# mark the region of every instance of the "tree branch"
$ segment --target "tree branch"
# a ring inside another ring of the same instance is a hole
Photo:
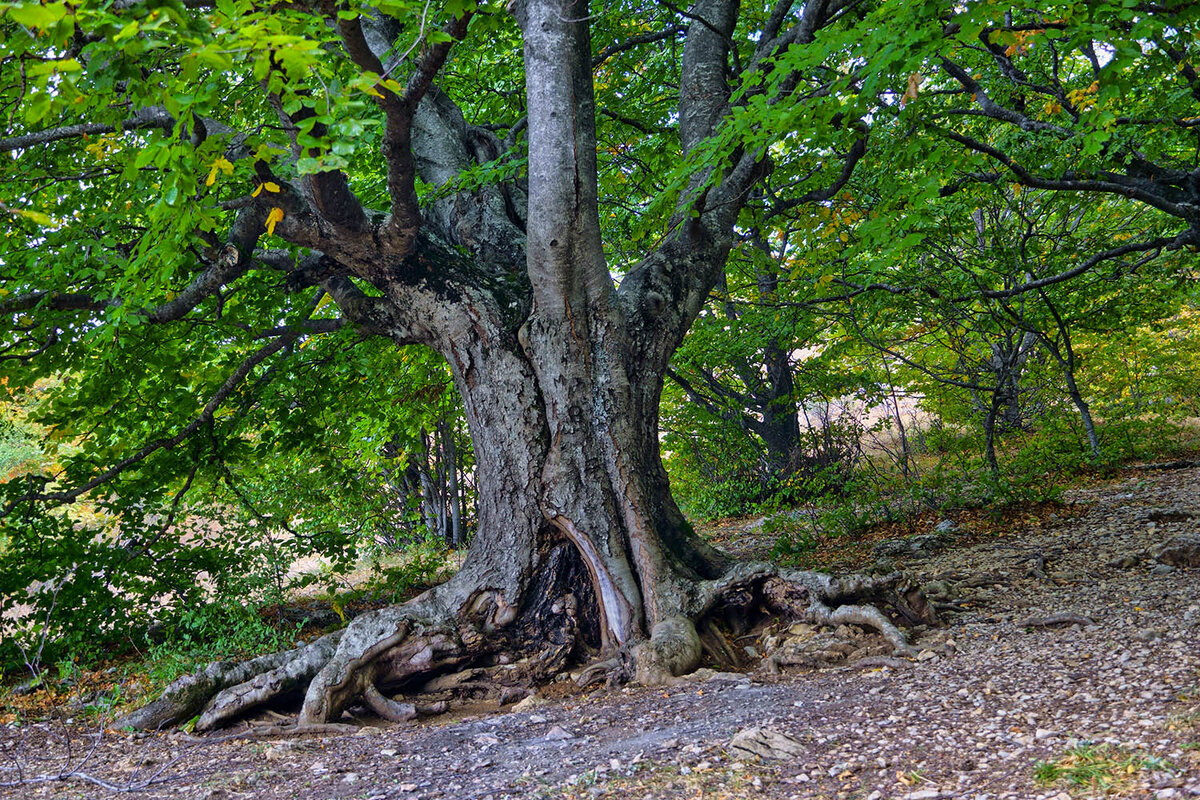
[[[169,130],[173,128],[176,121],[163,107],[154,106],[136,110],[130,119],[116,123],[83,123],[46,129],[21,135],[0,139],[0,152],[7,152],[50,144],[62,140],[86,136],[107,134],[128,130],[156,129]]]
[[[1123,176],[1110,176],[1111,180],[1100,180],[1092,178],[1043,178],[1033,174],[1013,158],[996,148],[955,131],[942,129],[943,135],[976,152],[989,156],[1009,169],[1023,185],[1032,188],[1069,191],[1091,191],[1118,194],[1147,204],[1185,221],[1194,226],[1200,225],[1200,207],[1189,203],[1176,203],[1143,188]]]
[[[639,46],[669,39],[677,36],[687,31],[686,26],[673,26],[664,30],[643,33],[630,37],[624,41],[612,44],[598,52],[592,59],[591,65],[593,69],[597,68],[615,55],[635,48]]]

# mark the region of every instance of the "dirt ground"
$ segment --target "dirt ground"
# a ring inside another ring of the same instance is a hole
[[[482,707],[408,726],[369,724],[353,735],[250,739],[242,728],[202,738],[175,732],[133,736],[70,717],[0,730],[0,798],[99,798],[126,791],[143,798],[357,798],[361,800],[440,798],[817,798],[929,800],[933,798],[1081,798],[1106,795],[1145,798],[1200,798],[1200,569],[1170,568],[1153,558],[1159,546],[1180,533],[1200,534],[1200,468],[1144,473],[1069,495],[1070,508],[1033,517],[1030,525],[1003,537],[962,525],[928,550],[895,559],[944,604],[947,626],[916,632],[917,659],[891,664],[729,675],[706,671],[669,689],[631,688],[573,692],[558,684],[517,708]],[[729,746],[733,737],[749,728],[765,729],[774,747],[754,758]],[[863,637],[863,632],[803,630],[798,637]]]

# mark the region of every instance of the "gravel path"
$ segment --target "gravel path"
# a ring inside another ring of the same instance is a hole
[[[406,727],[368,728],[358,735],[273,741],[226,738],[195,739],[176,733],[141,738],[106,732],[97,747],[85,728],[48,724],[0,731],[0,781],[72,769],[147,798],[402,798],[619,797],[623,800],[684,797],[841,798],[862,800],[952,798],[1083,798],[1107,794],[1143,798],[1200,798],[1200,569],[1167,568],[1153,560],[1159,546],[1180,533],[1200,534],[1200,469],[1152,473],[1070,495],[1079,511],[1019,533],[906,560],[905,566],[943,601],[958,607],[946,627],[918,634],[919,660],[885,668],[848,667],[738,676],[707,673],[663,691],[635,688],[575,695],[527,709]],[[108,797],[113,790],[80,778],[0,788],[2,797]],[[782,758],[738,760],[728,746],[733,735],[750,727],[767,729]]]

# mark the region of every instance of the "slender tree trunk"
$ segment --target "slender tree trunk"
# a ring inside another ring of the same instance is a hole
[[[985,443],[985,457],[990,470],[993,476],[998,476],[999,472],[995,446],[996,434],[996,423],[1001,402],[999,392],[993,392],[991,403],[984,420]]]
[[[450,517],[450,526],[447,543],[453,547],[460,547],[463,541],[461,506],[461,489],[459,479],[459,464],[458,451],[453,426],[443,420],[438,428],[442,444],[442,451],[447,477],[446,491]]]
[[[1101,453],[1099,440],[1089,406],[1078,387],[1075,377],[1077,363],[1068,325],[1056,306],[1044,290],[1038,293],[1054,318],[1062,346],[1045,335],[1041,335],[1042,340],[1062,368],[1069,395],[1078,412],[1086,434],[1092,457],[1098,459]]]

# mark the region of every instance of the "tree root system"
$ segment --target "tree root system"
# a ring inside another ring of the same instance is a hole
[[[787,571],[763,564],[740,564],[716,580],[700,583],[694,616],[670,616],[655,623],[648,637],[605,652],[583,632],[591,622],[586,613],[596,602],[577,582],[571,590],[569,569],[517,613],[497,624],[497,601],[480,592],[453,612],[432,596],[360,615],[348,627],[291,650],[237,663],[215,663],[168,686],[161,697],[120,720],[118,725],[153,730],[194,719],[196,731],[213,731],[262,708],[300,708],[294,723],[252,729],[271,736],[354,730],[341,720],[346,712],[402,723],[445,712],[462,703],[493,702],[503,705],[521,700],[537,688],[569,672],[581,688],[603,681],[611,685],[634,681],[644,685],[670,684],[703,665],[724,671],[765,670],[853,663],[897,663],[913,654],[901,626],[937,624],[936,613],[919,591],[904,586],[902,576],[834,578],[820,573]]]

